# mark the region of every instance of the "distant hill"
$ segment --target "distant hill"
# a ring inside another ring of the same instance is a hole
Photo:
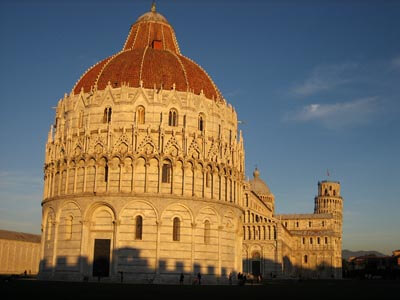
[[[377,251],[362,251],[364,250],[357,251],[353,251],[345,249],[346,250],[342,250],[342,258],[348,260],[349,257],[355,257],[369,255],[374,254],[372,255],[381,256],[385,256],[385,254],[383,254]]]

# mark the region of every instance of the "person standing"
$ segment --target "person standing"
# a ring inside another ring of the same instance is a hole
[[[184,275],[182,272],[180,275],[180,285],[183,285],[184,279]]]
[[[199,271],[197,275],[198,283],[200,286],[201,284],[201,274]]]

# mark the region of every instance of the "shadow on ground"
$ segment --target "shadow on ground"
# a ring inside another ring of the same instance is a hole
[[[400,281],[388,280],[271,280],[261,285],[253,285],[249,284],[244,286],[232,285],[183,285],[129,284],[85,282],[70,282],[21,280],[5,280],[0,283],[0,288],[2,299],[97,299],[132,299],[136,298],[147,299],[164,299],[174,297],[185,297],[207,299],[207,297],[222,297],[226,299],[253,299],[258,298],[269,299],[273,298],[286,299],[326,299],[390,299],[400,291]]]

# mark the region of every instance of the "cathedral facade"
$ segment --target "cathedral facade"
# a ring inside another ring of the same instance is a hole
[[[48,134],[44,170],[44,192],[42,204],[42,232],[40,278],[68,280],[121,280],[135,282],[175,283],[182,272],[190,279],[200,272],[204,283],[225,283],[229,274],[245,273],[267,277],[302,277],[341,278],[342,201],[339,183],[326,181],[318,183],[318,195],[315,199],[314,214],[276,215],[274,211],[274,197],[256,169],[253,180],[246,181],[244,143],[238,124],[236,111],[224,98],[206,71],[195,62],[181,53],[174,30],[165,17],[158,13],[153,5],[152,9],[137,19],[131,28],[121,51],[97,63],[86,71],[67,95],[57,103],[55,121]]]

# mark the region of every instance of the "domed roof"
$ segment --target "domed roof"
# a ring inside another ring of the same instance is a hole
[[[162,15],[160,13],[156,12],[156,7],[154,1],[151,8],[151,11],[144,14],[137,19],[137,22],[143,21],[147,21],[164,22],[168,24],[168,23],[167,19]]]
[[[269,195],[272,193],[271,192],[267,184],[259,177],[260,173],[257,167],[253,173],[253,179],[250,180],[251,190],[255,192],[256,194],[261,196],[265,195]]]
[[[73,92],[78,95],[81,91],[88,92],[93,89],[102,90],[110,83],[113,88],[123,85],[128,85],[132,87],[159,88],[166,90],[175,89],[179,91],[188,91],[198,94],[203,93],[208,99],[222,99],[222,95],[206,71],[193,61],[181,54],[173,29],[164,16],[155,11],[154,4],[151,11],[144,14],[132,25],[122,51],[99,62],[86,71],[74,86]]]

